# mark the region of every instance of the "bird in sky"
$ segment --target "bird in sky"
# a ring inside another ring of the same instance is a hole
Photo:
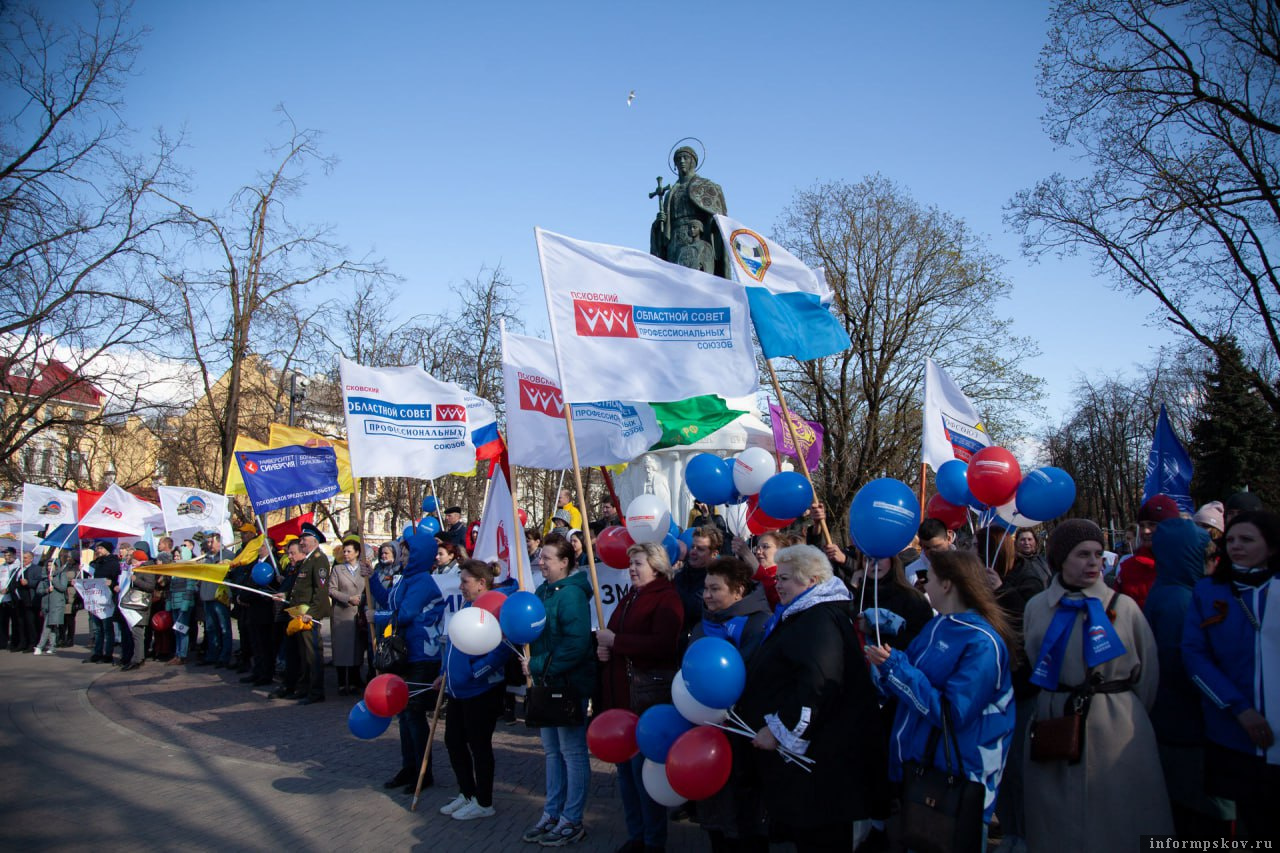
[[[636,93],[635,90],[631,90],[628,95],[626,103],[628,107],[631,106],[636,97]]]

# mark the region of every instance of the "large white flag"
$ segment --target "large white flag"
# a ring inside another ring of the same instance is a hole
[[[710,393],[730,397],[755,394],[758,384],[746,290],[740,284],[663,261],[639,250],[576,240],[537,228],[536,234],[552,334],[565,401],[573,403],[618,399],[670,402]]]
[[[504,390],[507,403],[507,443],[510,462],[518,466],[555,470],[572,467],[564,419],[564,407],[552,343],[503,331]],[[600,402],[576,403],[571,406],[580,465],[586,466],[611,465],[631,461],[658,441],[663,433],[649,404],[610,400]]]
[[[192,488],[168,486],[158,486],[158,490],[166,530],[172,532],[194,530],[217,530],[223,534],[223,541],[229,543],[232,538],[229,520],[229,501],[226,496]]]
[[[159,508],[130,494],[114,482],[83,515],[79,522],[84,526],[110,531],[129,536],[142,536],[152,518],[163,518]]]
[[[960,459],[967,462],[973,454],[991,444],[980,417],[967,397],[949,376],[931,358],[927,358],[924,383],[923,440],[922,460],[936,472],[941,465],[952,459]]]
[[[457,471],[469,471],[475,467],[475,449],[470,439],[464,393],[457,385],[437,380],[417,367],[374,368],[362,366],[340,357],[339,362],[352,471],[355,477],[382,476],[402,476],[431,479]]]
[[[522,589],[532,591],[527,546],[523,530],[516,515],[512,496],[502,466],[497,466],[491,479],[488,496],[482,515],[473,553],[473,558],[487,562],[496,560],[504,567],[499,580],[504,580],[511,575],[512,567],[522,567],[521,579]]]
[[[23,501],[22,520],[26,523],[56,525],[75,523],[78,519],[77,495],[73,492],[24,483],[23,488]]]

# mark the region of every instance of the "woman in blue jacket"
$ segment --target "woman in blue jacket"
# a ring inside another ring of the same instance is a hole
[[[440,672],[445,602],[440,589],[431,574],[437,551],[437,543],[432,534],[415,532],[405,538],[410,557],[400,580],[388,591],[375,572],[369,579],[371,593],[380,609],[375,615],[375,625],[380,635],[387,624],[393,624],[395,631],[404,637],[408,652],[408,664],[403,676],[412,694],[408,706],[399,716],[402,766],[399,772],[383,785],[388,789],[406,785],[406,793],[413,793],[421,764],[426,753],[428,736],[427,709],[434,706],[435,692],[423,689],[434,682]],[[429,765],[423,787],[431,786],[433,781]]]
[[[1224,546],[1212,576],[1196,583],[1184,626],[1182,648],[1183,662],[1192,681],[1201,690],[1206,738],[1206,786],[1210,793],[1236,800],[1238,818],[1250,839],[1280,838],[1280,820],[1275,805],[1280,794],[1280,751],[1274,734],[1280,726],[1280,607],[1273,607],[1269,597],[1280,585],[1275,576],[1280,568],[1280,516],[1261,510],[1236,515],[1224,531]]]
[[[890,779],[901,780],[903,764],[910,760],[945,768],[944,745],[939,738],[935,755],[925,755],[931,732],[942,725],[943,701],[948,705],[948,725],[957,738],[960,762],[968,779],[983,783],[986,789],[984,822],[990,822],[1015,723],[1009,644],[1011,640],[1010,629],[990,589],[983,566],[971,552],[951,551],[930,554],[924,591],[938,613],[903,652],[886,645],[867,645],[866,656],[878,669],[877,683],[885,693],[899,699],[891,733]]]

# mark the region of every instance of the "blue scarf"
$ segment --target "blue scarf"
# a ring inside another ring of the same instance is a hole
[[[767,638],[782,620],[787,609],[798,602],[806,595],[810,593],[817,586],[812,586],[807,588],[799,594],[788,604],[779,603],[774,613],[766,624],[763,634],[762,639]]]
[[[1069,639],[1078,614],[1084,609],[1086,616],[1083,638],[1083,656],[1086,667],[1093,667],[1125,654],[1127,650],[1121,641],[1106,612],[1103,602],[1097,598],[1072,599],[1064,596],[1059,602],[1053,619],[1043,639],[1040,657],[1030,678],[1031,683],[1048,690],[1056,690],[1059,685],[1060,672],[1066,653]]]
[[[702,621],[704,636],[720,638],[728,641],[736,647],[740,647],[742,633],[747,621],[747,616],[736,616],[721,622],[712,621],[704,617]]]

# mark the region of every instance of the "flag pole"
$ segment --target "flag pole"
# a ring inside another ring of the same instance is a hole
[[[927,463],[922,461],[920,468],[920,477],[919,498],[921,517],[924,518],[926,503]]]
[[[765,362],[768,367],[770,378],[782,412],[802,473],[813,490],[813,481],[798,436],[795,426],[791,418],[791,414],[784,397],[771,360],[766,358]],[[820,521],[825,546],[831,546],[833,542],[825,518]],[[814,492],[816,498],[816,488]]]
[[[593,598],[598,622],[601,629],[606,627],[601,599],[599,591],[599,584],[593,549],[593,543],[589,527],[584,517],[582,534],[584,538],[589,571],[593,590]],[[572,405],[564,405],[564,413],[568,436],[575,483],[578,495],[583,496],[585,506],[585,494],[583,490],[581,472],[573,422]]]
[[[445,689],[445,675],[442,671],[440,678],[441,683],[438,692],[428,739],[416,785],[410,812],[416,812],[426,774],[429,768],[433,742],[439,722]]]

